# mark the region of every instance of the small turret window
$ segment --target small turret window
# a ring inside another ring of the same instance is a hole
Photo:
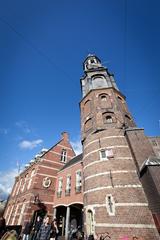
[[[110,112],[106,112],[104,113],[103,114],[103,122],[106,124],[108,124],[116,122],[115,116],[114,113]]]
[[[92,119],[90,117],[85,123],[85,130],[86,132],[90,129],[92,128]]]
[[[106,123],[112,123],[113,121],[113,120],[111,116],[106,116],[105,121],[106,119]]]
[[[101,101],[107,101],[107,96],[105,95],[101,95]]]
[[[91,101],[88,99],[84,104],[84,112],[85,116],[89,114],[91,110]]]

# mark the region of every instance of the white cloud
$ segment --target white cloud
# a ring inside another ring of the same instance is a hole
[[[80,140],[75,140],[77,141],[71,141],[71,144],[77,156],[78,155],[81,153],[82,153],[82,145]]]
[[[24,140],[19,143],[19,147],[22,149],[30,149],[30,150],[37,147],[39,144],[40,146],[43,141],[42,139],[38,139],[33,141]]]
[[[5,128],[0,128],[0,134],[2,134],[7,135],[9,131],[9,129]]]
[[[27,122],[25,121],[18,121],[15,123],[16,127],[20,128],[24,133],[31,133],[32,131],[29,127]]]
[[[5,198],[6,199],[8,195],[9,195],[11,191],[15,180],[15,176],[18,175],[18,171],[15,167],[14,169],[3,172],[1,170],[0,175],[0,200]]]

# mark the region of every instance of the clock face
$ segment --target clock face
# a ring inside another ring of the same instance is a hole
[[[43,180],[43,184],[42,182],[43,187],[48,188],[51,184],[51,179],[49,177],[45,177]]]

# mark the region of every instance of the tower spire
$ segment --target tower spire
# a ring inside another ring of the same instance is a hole
[[[93,54],[89,54],[85,60],[83,64],[83,67],[85,75],[81,78],[82,92],[83,98],[91,89],[109,88],[113,87],[118,90],[118,88],[115,82],[113,74],[110,74],[107,68],[102,65],[101,61],[97,56]]]

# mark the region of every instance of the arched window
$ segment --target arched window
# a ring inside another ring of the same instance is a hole
[[[86,220],[87,230],[87,235],[91,235],[94,234],[94,223],[93,214],[92,210],[89,209],[87,212]]]
[[[88,99],[84,104],[84,112],[85,116],[89,114],[91,111],[91,101]]]
[[[96,75],[92,77],[92,80],[93,88],[101,88],[106,87],[106,80],[104,76],[102,75]]]
[[[101,108],[112,108],[112,103],[109,95],[105,93],[103,93],[99,95],[99,104]]]
[[[115,116],[113,112],[104,112],[102,115],[104,124],[110,124],[116,122]]]
[[[132,120],[130,116],[126,114],[125,115],[125,122],[126,126],[129,126],[127,127],[132,126]]]
[[[92,128],[92,119],[90,117],[85,123],[84,130],[85,128],[85,132],[86,132],[90,129]]]
[[[112,123],[113,121],[113,120],[111,116],[106,116],[105,121],[106,119],[106,123]]]

